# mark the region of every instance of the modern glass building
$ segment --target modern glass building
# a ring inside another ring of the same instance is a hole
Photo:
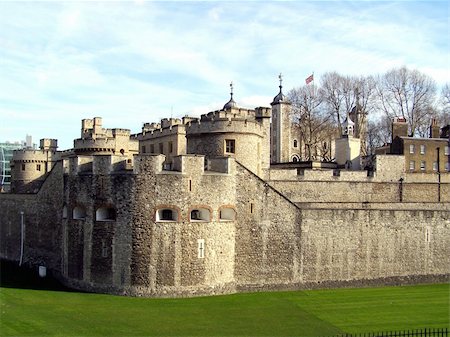
[[[14,149],[15,150],[24,148],[24,144],[19,142],[12,143],[8,142],[0,143],[0,191],[9,191],[10,187],[11,177],[11,173],[10,162],[12,158]]]

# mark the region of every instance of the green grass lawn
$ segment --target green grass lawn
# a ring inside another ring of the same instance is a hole
[[[278,336],[326,336],[346,332],[363,332],[449,326],[449,284],[413,286],[284,292],[239,294],[233,295],[184,299],[147,299],[72,292],[7,288],[0,288],[0,336],[7,336]]]

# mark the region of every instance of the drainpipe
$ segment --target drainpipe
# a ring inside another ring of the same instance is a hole
[[[438,202],[441,202],[441,183],[440,166],[440,151],[439,153],[440,148],[438,146],[437,149],[437,166],[438,184]]]
[[[24,212],[22,211],[20,212],[21,218],[21,238],[20,255],[19,266],[21,266],[23,261],[24,243],[25,228],[24,221]]]

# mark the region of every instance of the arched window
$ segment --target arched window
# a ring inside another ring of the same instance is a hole
[[[158,209],[156,212],[156,222],[162,222],[167,221],[178,222],[178,212],[176,209],[170,208],[161,208],[163,209]]]
[[[116,219],[116,213],[114,208],[110,207],[101,207],[96,210],[96,221],[115,221]]]
[[[293,141],[293,147],[296,148],[298,147],[298,142],[295,138]]]
[[[196,209],[192,209],[190,213],[190,221],[194,221],[192,222],[198,221],[209,222],[211,217],[210,212],[210,210],[206,208],[194,208]]]
[[[299,162],[299,158],[298,155],[294,155],[292,158],[292,162]]]
[[[234,221],[236,218],[236,212],[233,208],[229,207],[224,207],[219,210],[219,217],[220,221]]]
[[[84,207],[80,206],[76,206],[73,210],[73,219],[82,220],[84,220],[86,217],[86,209]]]
[[[67,206],[65,203],[63,206],[62,215],[63,219],[67,219],[68,209],[67,211]]]

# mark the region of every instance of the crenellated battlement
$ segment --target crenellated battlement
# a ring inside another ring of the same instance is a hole
[[[209,175],[217,173],[224,174],[233,174],[235,171],[235,162],[233,158],[229,157],[221,157],[205,159],[204,155],[183,155],[175,157],[170,170],[164,168],[166,156],[159,154],[142,154],[140,155],[135,155],[133,159],[128,159],[118,155],[95,155],[85,156],[81,155],[63,159],[63,172],[70,175],[87,174],[100,174],[102,175],[114,173],[132,174],[175,174],[177,173],[189,175],[201,175],[206,173]]]
[[[266,132],[267,126],[252,118],[234,117],[229,114],[224,117],[220,117],[221,113],[217,115],[212,115],[208,118],[204,118],[200,120],[193,121],[186,125],[186,132],[188,136],[193,134],[220,133],[242,133],[255,134],[261,136]]]
[[[21,150],[14,150],[12,162],[45,162],[53,160],[53,161],[59,159],[59,154],[57,151],[41,150],[19,149]]]

